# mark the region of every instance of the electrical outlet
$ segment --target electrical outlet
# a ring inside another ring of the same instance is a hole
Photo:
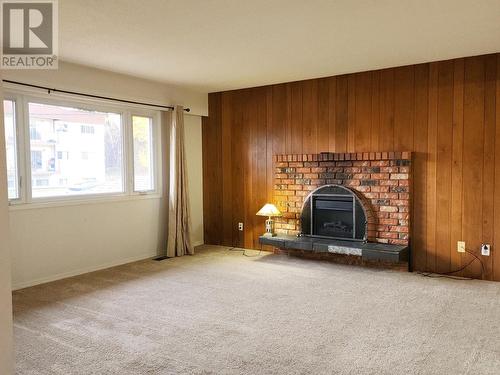
[[[244,223],[240,222],[238,224],[238,229],[239,231],[243,231],[243,224]]]
[[[465,242],[463,241],[458,241],[457,244],[457,251],[461,253],[465,253]]]
[[[489,244],[482,244],[481,247],[481,254],[484,256],[490,256],[491,245]]]

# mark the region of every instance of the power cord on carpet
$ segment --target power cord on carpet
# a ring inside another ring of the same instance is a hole
[[[473,256],[473,259],[459,269],[447,272],[439,273],[427,271],[422,272],[420,270],[416,273],[426,277],[437,278],[447,278],[455,280],[474,280],[471,278],[462,277],[453,275],[464,270],[477,260],[478,260],[481,266],[481,279],[485,271],[483,261],[474,253],[465,249],[465,252]]]
[[[257,257],[261,255],[262,249],[262,244],[261,246],[258,254],[250,255],[246,253],[246,249],[239,248],[237,247],[231,247],[226,251],[231,251],[242,252],[242,255],[248,257]]]
[[[234,245],[234,241],[233,244],[233,246],[227,249],[229,250],[226,251],[235,251],[242,252],[242,255],[248,257],[256,257],[261,255],[262,251],[262,244],[260,244],[260,249],[258,254],[250,255],[246,253],[246,249],[237,247],[239,246]],[[238,231],[238,243],[240,243],[240,231]]]

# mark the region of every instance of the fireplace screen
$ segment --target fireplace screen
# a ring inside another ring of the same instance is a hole
[[[302,235],[337,239],[366,241],[366,227],[367,225],[366,216],[360,201],[352,191],[340,185],[328,185],[319,188],[311,193],[307,198],[304,204],[301,216],[301,223]]]
[[[354,212],[355,210],[353,197],[343,196],[317,196],[313,198],[313,234],[320,236],[349,238],[353,238],[354,234],[355,224]]]

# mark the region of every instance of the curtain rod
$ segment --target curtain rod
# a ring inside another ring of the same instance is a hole
[[[77,95],[97,99],[102,99],[109,100],[131,104],[134,104],[147,106],[163,108],[167,109],[174,110],[173,106],[160,105],[142,102],[128,100],[96,95],[65,90],[56,89],[38,85],[31,84],[4,79],[3,78],[2,82],[9,83],[34,88],[45,90],[50,94],[52,92],[63,93],[73,95]],[[184,111],[190,112],[190,108],[184,108]]]

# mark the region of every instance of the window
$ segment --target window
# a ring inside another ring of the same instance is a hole
[[[132,116],[133,136],[134,162],[134,191],[149,191],[154,189],[153,171],[153,167],[152,118],[139,116]]]
[[[69,156],[69,153],[66,151],[58,151],[57,154],[57,158],[60,160],[68,160]]]
[[[161,169],[157,166],[156,133],[157,125],[155,112],[132,110],[125,106],[97,105],[93,102],[64,101],[43,95],[30,97],[21,94],[7,93],[16,99],[4,100],[5,132],[7,152],[9,199],[15,203],[45,202],[59,200],[77,199],[115,195],[120,196],[144,194],[154,194],[158,192],[156,171]],[[20,105],[21,111],[27,116],[16,117],[16,105]],[[26,179],[32,183],[20,185]]]
[[[82,125],[80,129],[82,134],[94,134],[94,128],[93,126],[83,125]]]
[[[42,151],[38,150],[34,150],[36,151],[31,151],[31,162],[32,170],[38,170],[42,168]]]
[[[4,100],[4,119],[5,131],[6,153],[7,170],[8,190],[8,199],[18,199],[19,197],[18,175],[17,152],[17,137],[15,115],[15,102],[11,100]]]
[[[30,139],[33,140],[41,140],[41,136],[40,134],[35,127],[30,127]]]
[[[84,110],[75,108],[36,103],[28,103],[30,127],[41,136],[41,142],[31,139],[32,167],[32,180],[36,180],[40,175],[47,176],[49,183],[42,189],[37,189],[38,184],[33,184],[32,197],[50,197],[74,195],[123,192],[122,163],[122,143],[121,116],[118,114]],[[55,158],[58,149],[76,151],[81,154],[81,160],[73,159],[56,165]],[[94,153],[98,156],[87,163],[89,153]],[[66,179],[69,183],[63,185],[59,183],[61,179]],[[86,137],[79,136],[85,130]],[[39,147],[42,151],[32,151]],[[66,128],[64,132],[57,130]],[[34,152],[38,154],[33,158]]]
[[[35,185],[38,187],[43,186],[48,186],[49,184],[49,180],[47,179],[38,179],[35,181]]]

